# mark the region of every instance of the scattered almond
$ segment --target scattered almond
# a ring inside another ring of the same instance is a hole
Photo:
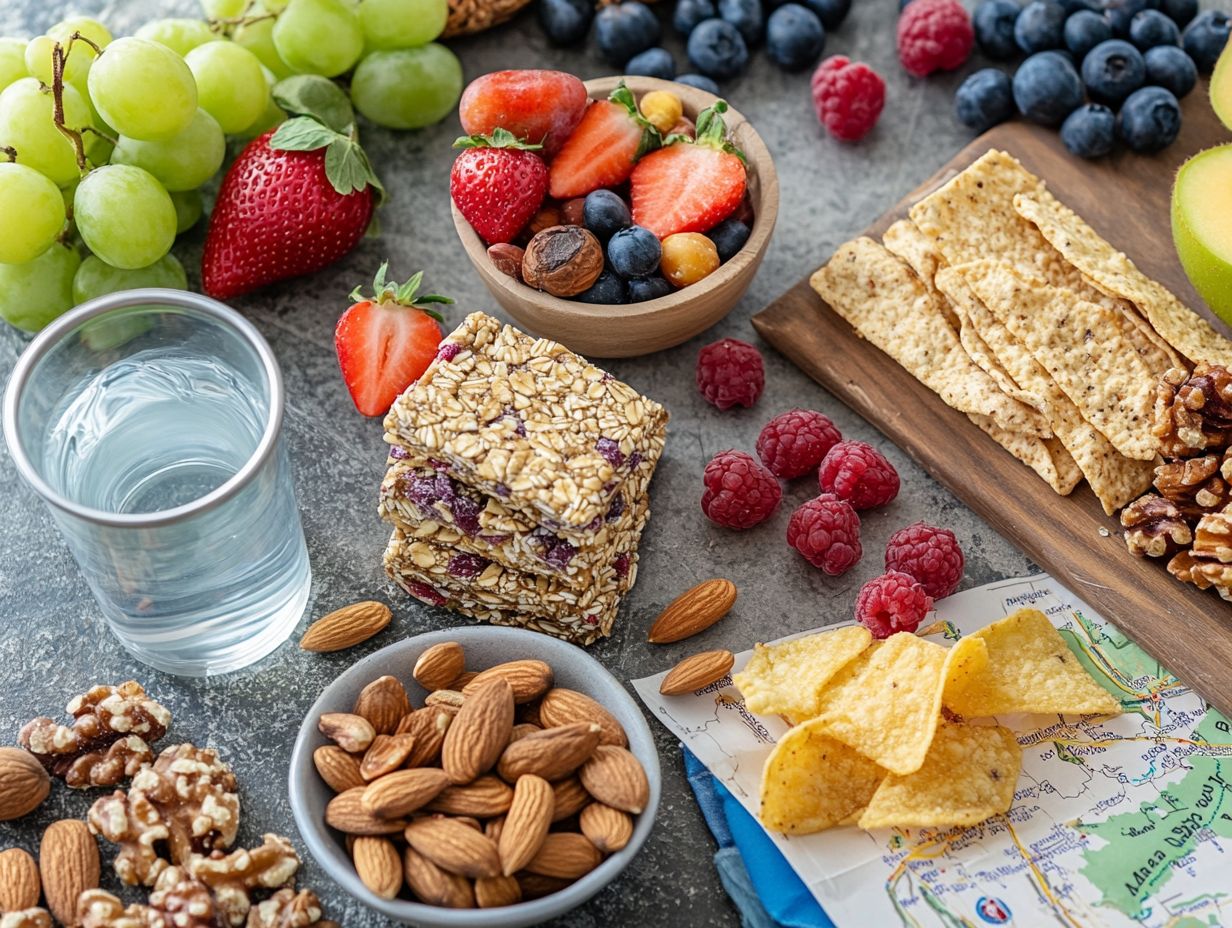
[[[424,806],[451,784],[448,775],[439,768],[426,767],[392,772],[374,781],[361,791],[361,806],[368,813],[380,820],[399,819]]]
[[[412,848],[408,847],[403,850],[403,872],[406,883],[415,897],[426,904],[450,908],[473,908],[476,902],[471,882],[464,877],[445,871]]]
[[[734,663],[734,655],[729,650],[714,650],[695,654],[681,660],[663,679],[660,686],[660,693],[664,695],[681,695],[694,692],[721,679],[729,673]]]
[[[365,786],[365,781],[361,772],[361,764],[356,756],[347,752],[336,744],[321,746],[315,750],[313,756],[314,765],[323,780],[338,794],[353,788]]]
[[[409,698],[402,683],[392,676],[386,675],[371,682],[359,694],[353,712],[369,721],[377,734],[390,734],[395,731],[399,722],[411,710]]]
[[[513,725],[514,699],[512,688],[507,678],[497,674],[485,681],[475,680],[466,701],[447,730],[442,748],[442,767],[455,784],[467,783],[491,769],[508,744]]]
[[[361,716],[348,713],[324,713],[319,720],[318,727],[322,734],[350,753],[362,753],[368,749],[375,737],[375,731],[371,723]]]
[[[415,742],[414,736],[409,734],[393,735],[379,734],[365,753],[360,766],[360,771],[363,781],[370,782],[399,768],[411,753]]]
[[[584,835],[572,832],[555,832],[547,835],[537,853],[526,865],[525,869],[538,875],[575,880],[594,869],[601,862],[602,856],[599,851]]]
[[[420,767],[436,761],[439,757],[445,734],[453,718],[452,713],[426,706],[409,713],[399,724],[395,734],[408,734],[414,737],[414,743],[411,751],[403,764],[408,767]]]
[[[592,801],[592,797],[586,790],[576,776],[572,776],[553,784],[554,803],[553,824],[575,815]]]
[[[450,687],[465,670],[465,656],[462,646],[456,642],[442,642],[430,647],[419,656],[412,673],[413,678],[429,692]]]
[[[627,746],[627,737],[622,725],[612,714],[592,698],[575,690],[559,687],[547,691],[539,705],[539,717],[544,728],[557,727],[577,722],[593,722],[601,726],[600,743]]]
[[[550,781],[561,779],[574,771],[590,757],[599,743],[601,728],[597,723],[580,722],[532,733],[508,745],[501,756],[497,768],[499,773],[506,781],[513,782],[523,775],[534,774]]]
[[[497,664],[477,674],[463,689],[463,693],[467,695],[480,685],[494,677],[501,677],[507,680],[513,691],[515,703],[520,704],[530,702],[540,697],[551,688],[554,677],[551,667],[541,660],[524,659]]]
[[[579,824],[581,831],[601,853],[609,854],[623,849],[631,838],[633,831],[633,822],[628,814],[599,802],[592,802],[580,811]]]
[[[352,855],[357,874],[366,887],[379,897],[385,899],[392,899],[397,896],[403,885],[403,863],[397,847],[389,839],[375,836],[362,836],[355,839],[352,851]]]
[[[11,848],[0,852],[0,913],[16,912],[37,906],[41,896],[41,882],[37,863],[29,853],[19,848]]]
[[[440,793],[425,807],[427,811],[456,815],[486,818],[507,813],[514,798],[514,789],[497,777],[485,774],[469,784],[449,786]]]
[[[593,755],[578,771],[579,778],[586,791],[597,800],[615,808],[633,814],[640,814],[649,800],[649,786],[645,771],[635,756],[626,749],[608,745],[599,745]]]
[[[498,846],[480,832],[454,819],[438,817],[420,819],[407,826],[404,833],[407,843],[416,851],[446,871],[471,878],[492,877],[501,873]]]
[[[50,793],[50,776],[35,757],[26,751],[15,747],[0,747],[0,821],[8,821],[22,817],[37,808]]]
[[[96,840],[83,820],[65,819],[52,823],[43,834],[39,850],[39,868],[44,895],[51,914],[65,926],[74,926],[80,924],[77,917],[77,899],[84,891],[98,888],[100,877],[100,858]]]
[[[477,904],[479,908],[490,908],[514,905],[522,900],[521,888],[517,880],[511,876],[496,876],[475,880],[474,890]]]
[[[514,788],[512,802],[499,833],[498,846],[503,874],[510,876],[522,869],[537,853],[550,829],[555,809],[555,798],[551,784],[543,778],[533,775],[525,775],[518,778]]]
[[[730,580],[716,578],[705,581],[686,591],[669,604],[655,621],[648,632],[648,641],[657,644],[676,642],[694,635],[716,623],[731,609],[737,597],[736,587]]]
[[[378,602],[366,601],[353,604],[337,610],[316,621],[305,632],[300,643],[301,649],[320,653],[337,651],[352,647],[367,640],[382,631],[391,621],[392,614],[388,606]]]
[[[325,820],[328,825],[349,835],[359,836],[393,834],[402,830],[406,824],[405,820],[392,817],[380,817],[365,807],[362,800],[367,788],[353,788],[336,796],[328,803],[325,813]]]

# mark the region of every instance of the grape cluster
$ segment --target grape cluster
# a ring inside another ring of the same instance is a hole
[[[401,129],[431,125],[452,112],[462,89],[461,65],[451,51],[432,41],[444,30],[449,9],[444,0],[202,0],[204,19],[170,18],[145,23],[134,36],[115,38],[103,23],[84,17],[68,18],[34,39],[0,38],[0,215],[22,218],[0,224],[0,319],[34,332],[75,304],[115,290],[146,286],[187,287],[185,271],[170,251],[176,237],[198,223],[205,209],[201,190],[222,168],[228,139],[252,140],[288,117],[278,103],[277,82],[305,73],[333,78],[349,73],[352,101],[360,113],[378,125]]]

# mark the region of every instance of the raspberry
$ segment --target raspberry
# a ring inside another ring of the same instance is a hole
[[[818,473],[819,484],[823,493],[832,493],[847,501],[857,510],[869,509],[889,503],[896,497],[900,486],[899,476],[892,465],[881,453],[865,442],[849,440],[834,445],[823,458]]]
[[[923,77],[937,70],[955,70],[968,60],[974,43],[974,32],[970,16],[957,0],[913,0],[903,11],[898,21],[897,40],[899,58],[905,70],[914,77]]]
[[[779,478],[792,479],[816,469],[827,452],[841,440],[841,434],[829,418],[822,414],[811,410],[795,409],[776,416],[764,426],[756,442],[757,454],[769,470]]]
[[[787,530],[787,542],[813,565],[829,575],[836,576],[845,572],[857,563],[862,555],[859,517],[849,503],[830,494],[824,494],[799,506],[791,516]]]
[[[915,579],[933,599],[941,599],[953,593],[962,579],[964,568],[964,557],[955,535],[950,530],[929,525],[923,522],[918,522],[898,530],[888,541],[885,556],[885,570],[906,573]]]
[[[764,388],[764,368],[762,356],[756,347],[737,339],[725,338],[704,347],[699,352],[696,371],[697,384],[704,398],[721,410],[726,410],[735,405],[750,407],[756,403]]]
[[[747,453],[731,450],[717,453],[706,466],[703,477],[705,489],[700,503],[707,518],[720,525],[737,530],[747,529],[764,521],[774,512],[781,499],[781,488],[776,478]]]
[[[866,583],[859,592],[855,608],[855,618],[869,629],[875,639],[885,639],[897,632],[914,632],[932,607],[932,599],[921,585],[906,573],[891,571]]]
[[[822,62],[812,76],[811,86],[814,109],[821,124],[835,137],[843,141],[857,141],[865,136],[876,124],[885,102],[885,82],[870,66],[860,62],[853,63],[845,56],[835,55]]]

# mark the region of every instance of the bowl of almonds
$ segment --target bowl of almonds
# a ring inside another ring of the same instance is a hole
[[[464,627],[424,634],[396,643],[356,663],[325,690],[304,720],[291,759],[288,797],[305,845],[329,875],[357,899],[395,921],[428,927],[530,926],[558,916],[588,900],[622,871],[648,838],[660,798],[660,770],[653,738],[638,706],[617,680],[579,647],[514,627]]]

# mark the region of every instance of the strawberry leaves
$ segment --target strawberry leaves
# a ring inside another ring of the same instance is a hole
[[[747,159],[743,152],[727,138],[727,128],[721,114],[729,110],[726,101],[719,99],[709,107],[704,109],[698,114],[695,124],[695,137],[691,138],[682,134],[674,134],[664,139],[664,145],[681,144],[694,144],[725,152],[734,155],[747,165]]]
[[[369,301],[383,305],[396,305],[417,308],[440,323],[444,321],[441,313],[428,307],[432,304],[454,304],[454,299],[436,294],[418,294],[418,290],[422,283],[424,272],[420,271],[403,284],[387,280],[388,261],[382,263],[374,277],[371,297],[364,295],[362,286],[357,286],[349,296],[355,302]]]
[[[645,154],[658,148],[664,142],[657,128],[646,119],[641,113],[635,97],[622,80],[608,97],[609,101],[624,107],[630,116],[643,131],[642,138],[633,160],[639,159]]]
[[[453,147],[458,149],[479,148],[499,148],[532,151],[540,151],[544,146],[539,143],[531,143],[519,139],[506,129],[498,127],[489,136],[481,135],[462,136],[455,140]]]

